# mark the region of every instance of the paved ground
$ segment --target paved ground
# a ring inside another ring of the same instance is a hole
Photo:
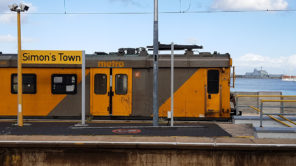
[[[181,136],[204,137],[219,137],[224,136],[231,137],[231,134],[230,134],[216,124],[214,123],[179,123],[174,126],[176,127],[170,127],[163,123],[159,127],[155,127],[151,126],[151,123],[109,123],[89,123],[88,126],[76,126],[77,122],[28,122],[22,127],[15,126],[15,122],[7,122],[3,121],[5,122],[0,122],[0,134],[3,135],[57,135],[66,136],[83,135],[87,136],[94,135],[122,135],[145,136]]]

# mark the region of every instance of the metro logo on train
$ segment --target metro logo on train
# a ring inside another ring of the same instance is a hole
[[[22,62],[22,63],[27,64],[82,64],[82,51],[50,51],[32,50],[22,50],[21,56]]]

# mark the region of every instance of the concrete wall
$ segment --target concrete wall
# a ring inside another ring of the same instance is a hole
[[[234,148],[232,149],[219,150],[209,149],[197,149],[193,150],[187,149],[120,149],[103,149],[94,147],[92,148],[28,148],[0,148],[0,166],[48,166],[52,165],[57,166],[90,166],[94,165],[107,166],[131,166],[135,165],[144,166],[189,166],[193,165],[208,166],[235,166],[239,165],[244,166],[251,166],[258,165],[262,166],[287,165],[296,165],[296,151],[289,150],[283,151],[261,150],[239,150]]]

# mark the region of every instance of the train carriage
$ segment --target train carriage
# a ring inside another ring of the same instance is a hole
[[[117,52],[108,54],[99,52],[92,54],[86,55],[86,116],[96,118],[145,118],[149,119],[153,116],[152,112],[153,66],[153,56],[148,54],[145,48],[139,49],[121,49]],[[178,118],[218,118],[230,118],[230,75],[231,59],[229,54],[209,53],[202,53],[194,54],[192,49],[184,47],[185,54],[175,54],[174,102],[175,103],[174,112],[174,116]],[[81,114],[81,65],[67,65],[23,64],[23,115],[26,117],[46,118],[59,117],[79,117]],[[0,54],[0,117],[11,117],[17,115],[17,55],[9,54]],[[159,116],[165,118],[170,110],[170,54],[159,54],[159,90],[158,94],[159,110]]]

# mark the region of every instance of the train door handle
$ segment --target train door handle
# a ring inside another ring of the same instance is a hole
[[[114,94],[111,90],[111,92],[108,92],[108,96],[114,96]]]
[[[211,94],[209,94],[208,97],[208,99],[211,99]]]

